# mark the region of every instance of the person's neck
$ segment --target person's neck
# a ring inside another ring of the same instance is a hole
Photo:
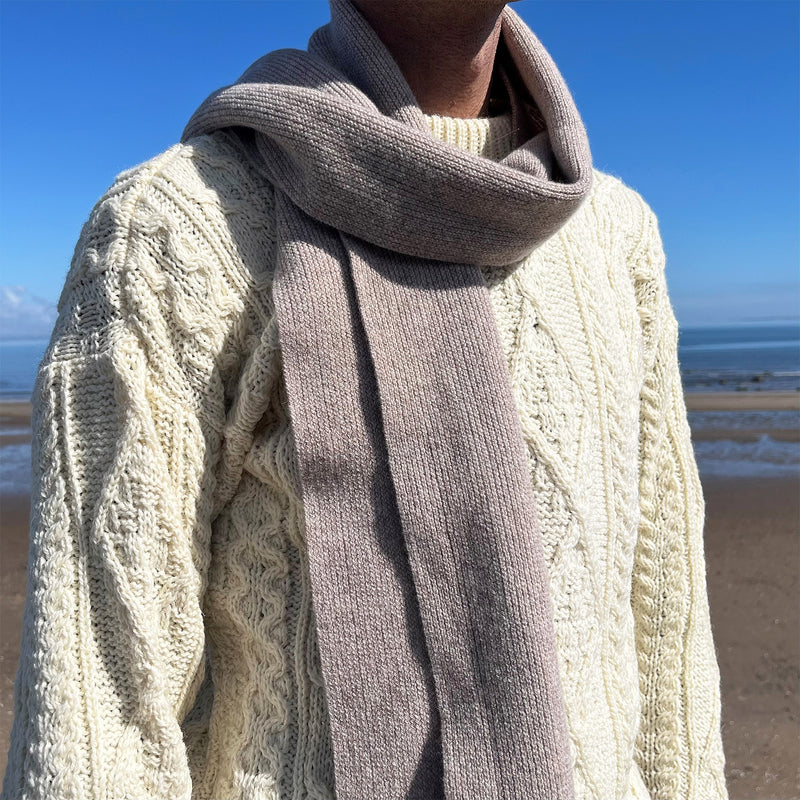
[[[441,0],[409,4],[407,0],[353,0],[396,61],[424,113],[463,118],[486,116],[489,90],[500,31],[501,14],[506,2],[499,0],[485,0],[481,2],[465,2],[461,0]]]

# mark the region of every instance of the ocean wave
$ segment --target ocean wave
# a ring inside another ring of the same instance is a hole
[[[762,434],[756,442],[742,442],[726,439],[693,442],[693,448],[700,475],[727,477],[785,477],[800,476],[800,443],[794,442],[776,441],[767,434]]]
[[[31,491],[31,443],[14,445],[6,445],[0,448],[0,494],[19,494]]]

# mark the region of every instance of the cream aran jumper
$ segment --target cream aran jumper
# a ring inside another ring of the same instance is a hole
[[[33,389],[33,487],[27,593],[9,755],[1,798],[34,800],[147,799],[333,800],[332,759],[304,538],[303,510],[271,293],[274,242],[272,191],[233,134],[218,131],[180,143],[119,174],[93,208],[81,232],[58,303],[58,318]],[[691,444],[677,356],[677,324],[667,290],[664,253],[656,217],[641,195],[614,176],[595,169],[592,194],[562,229],[515,268],[484,268],[521,419],[549,571],[577,797],[598,800],[717,800],[727,797],[720,725],[720,680],[710,622],[703,546],[704,500]],[[479,120],[428,116],[433,135],[472,152],[499,159],[512,143],[508,114]]]

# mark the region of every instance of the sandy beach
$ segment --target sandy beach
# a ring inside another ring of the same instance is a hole
[[[800,564],[800,482],[795,478],[702,478],[707,511],[705,533],[709,603],[722,680],[723,733],[727,763],[726,771],[731,800],[794,800],[800,796],[800,702],[798,696],[800,616],[798,606],[798,568]],[[2,542],[0,577],[0,775],[4,772],[12,714],[12,690],[18,657],[25,588],[30,502],[28,494],[0,496],[0,535]],[[689,411],[759,410],[787,411],[800,409],[800,392],[751,392],[687,393],[686,400]],[[0,404],[0,447],[30,441],[30,402],[9,402]],[[766,431],[776,441],[798,442],[800,431],[796,426],[780,430],[737,429],[693,431],[693,438],[755,441]]]
[[[739,392],[689,392],[685,394],[687,411],[706,410],[725,411],[729,410],[742,411],[763,410],[767,411],[788,410],[800,410],[800,392],[764,391],[755,390]]]

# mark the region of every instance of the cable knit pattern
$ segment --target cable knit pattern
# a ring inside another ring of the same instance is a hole
[[[221,130],[172,147],[120,174],[92,210],[81,232],[58,304],[58,318],[33,391],[33,486],[28,577],[21,655],[14,690],[14,720],[2,798],[9,800],[167,799],[333,800],[333,767],[306,552],[300,486],[270,289],[273,264],[272,193],[235,137]],[[592,195],[567,224],[519,265],[484,269],[529,451],[531,483],[544,536],[578,798],[634,800],[714,800],[727,798],[720,724],[719,678],[706,592],[703,540],[704,503],[686,417],[677,356],[677,325],[667,292],[664,255],[655,215],[640,195],[613,175],[595,170]],[[510,142],[508,115],[474,121],[429,116],[433,135],[487,157],[501,158]]]

